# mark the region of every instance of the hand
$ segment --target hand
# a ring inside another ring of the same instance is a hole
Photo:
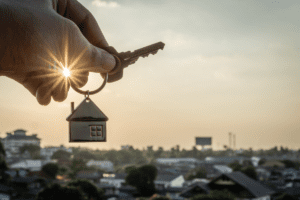
[[[109,47],[102,48],[114,56],[116,60],[116,66],[108,73],[108,77],[107,82],[114,82],[120,80],[123,76],[123,72],[124,68],[131,64],[134,64],[138,58],[134,59],[136,60],[125,61],[125,60],[123,57],[122,53],[118,53],[115,49],[115,48],[111,46],[107,46]],[[106,75],[106,73],[101,73],[101,75],[104,79]]]
[[[75,0],[41,0],[37,1],[9,0],[0,0],[0,75],[4,75],[19,82],[33,94],[41,105],[49,105],[52,96],[55,101],[64,101],[67,97],[71,81],[79,88],[84,86],[87,82],[89,72],[106,73],[111,71],[116,64],[115,58],[103,49],[108,45],[96,21],[90,12]],[[64,77],[62,73],[63,67],[68,68],[71,72],[70,78]]]

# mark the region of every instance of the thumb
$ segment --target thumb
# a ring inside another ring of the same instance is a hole
[[[106,73],[112,70],[116,64],[115,58],[111,54],[106,51],[91,44],[84,36],[81,32],[77,25],[73,22],[67,19],[63,19],[67,21],[68,37],[68,56],[70,69],[72,76],[69,78],[80,79],[79,75],[85,72]],[[77,80],[72,80],[75,81]]]

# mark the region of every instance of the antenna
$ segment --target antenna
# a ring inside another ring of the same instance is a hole
[[[232,147],[231,142],[231,138],[232,134],[233,133],[229,132],[229,149],[233,148]]]
[[[236,149],[236,134],[233,134],[233,149]]]

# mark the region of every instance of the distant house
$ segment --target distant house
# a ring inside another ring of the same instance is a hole
[[[300,199],[300,178],[298,177],[294,178],[291,182],[291,183],[286,184],[286,186],[280,190],[282,194],[283,193],[286,193],[290,195],[294,196],[299,199]]]
[[[209,180],[208,179],[204,179],[196,178],[192,180],[187,180],[183,183],[183,187],[186,188],[192,185],[194,185],[200,183],[200,184],[205,183],[205,184],[209,183]]]
[[[186,198],[190,198],[196,195],[201,194],[209,194],[210,190],[209,186],[208,188],[208,183],[202,182],[199,182],[195,183],[191,184],[191,185],[181,192],[180,196]]]
[[[132,186],[128,185],[122,185],[121,187],[116,190],[116,192],[118,195],[118,199],[130,200],[134,200],[137,199],[133,196],[136,196],[138,193],[136,188]]]
[[[255,171],[256,171],[258,180],[262,180],[261,181],[265,180],[269,178],[271,174],[270,171],[267,170],[263,168],[258,167],[260,168],[256,168]]]
[[[230,156],[225,157],[206,157],[205,159],[205,163],[209,164],[207,163],[222,165],[226,165],[233,162],[237,162],[241,164],[246,160],[249,160],[250,162],[250,159],[245,157],[237,156]]]
[[[127,174],[123,173],[125,174],[116,174],[118,173],[114,174],[104,173],[102,179],[101,177],[100,183],[103,184],[112,185],[116,187],[116,188],[120,188],[121,186],[125,184],[125,179],[127,175]]]
[[[44,178],[32,177],[15,177],[11,180],[11,184],[14,189],[15,192],[16,190],[17,196],[16,195],[15,199],[34,199],[39,191],[46,187],[47,183],[48,183]]]
[[[31,144],[34,145],[40,146],[40,140],[42,139],[37,138],[37,134],[34,134],[30,136],[27,136],[26,133],[27,131],[20,129],[16,130],[15,129],[13,136],[11,133],[7,133],[7,137],[3,138],[2,141],[4,148],[6,151],[10,151],[12,153],[19,153],[19,151],[20,147]]]
[[[258,164],[260,160],[260,157],[251,157],[251,163],[252,163],[254,167],[258,167]]]
[[[285,168],[285,164],[279,161],[275,160],[268,160],[262,165],[260,166],[263,167],[269,170],[270,170],[274,169],[275,165],[276,167],[276,168],[280,169],[284,169]]]
[[[108,172],[113,172],[114,168],[114,166],[112,162],[110,161],[99,161],[92,160],[88,161],[86,165],[89,167],[93,166],[97,168],[103,169]]]
[[[170,199],[175,200],[182,200],[186,199],[180,196],[181,192],[185,189],[181,187],[169,187],[162,191],[158,190],[157,191],[158,194],[164,196],[168,196]]]
[[[92,171],[84,170],[83,171],[79,171],[76,176],[76,178],[81,179],[87,179],[93,181],[95,183],[100,183],[100,179],[102,178],[102,174],[96,171]]]
[[[154,183],[157,189],[158,188],[162,188],[177,187],[182,187],[185,181],[183,175],[176,175],[162,174],[158,174]]]
[[[61,150],[71,153],[72,153],[72,148],[67,148],[61,145],[62,146],[56,147],[50,147],[42,148],[40,151],[40,155],[47,158],[47,159],[51,159],[51,158],[56,151]]]
[[[99,183],[95,185],[97,186],[97,187],[104,190],[104,198],[106,199],[113,198],[117,198],[118,196],[118,192],[115,187],[116,186],[104,184]]]
[[[292,168],[286,168],[288,169],[284,169],[282,173],[284,177],[288,178],[286,177],[288,177],[293,179],[297,177],[298,173],[298,171],[296,169]]]
[[[6,171],[5,172],[5,173],[10,175],[12,178],[18,176],[24,177],[28,174],[28,170],[22,169],[10,169]]]
[[[234,171],[229,167],[225,165],[213,165],[213,167],[217,172],[221,174],[226,173],[230,173]]]
[[[228,173],[220,175],[220,176],[213,180],[208,184],[208,187],[212,190],[219,190],[226,189],[230,191],[240,198],[241,199],[246,199],[265,200],[269,200],[271,199],[271,195],[275,193],[273,190],[271,190],[253,179],[250,178],[241,172],[231,172],[233,173]]]
[[[241,172],[233,172],[229,173],[222,174],[208,183],[201,183],[193,184],[186,189],[186,190],[181,193],[181,196],[188,198],[193,196],[197,194],[208,194],[212,190],[222,190],[226,189],[235,194],[239,199],[252,200],[250,199],[261,200],[271,200],[271,196],[276,192],[272,190],[263,185],[256,181],[250,178]]]
[[[25,169],[31,171],[40,171],[42,168],[42,166],[48,163],[53,163],[56,161],[50,161],[34,160],[25,160],[18,162],[11,165],[10,166],[9,168],[12,169]]]
[[[16,191],[15,193],[14,188],[11,187],[6,185],[0,184],[0,199],[3,200],[7,200],[5,199],[9,200],[14,196],[16,195]]]
[[[157,158],[156,160],[157,164],[163,165],[176,166],[181,167],[179,166],[185,167],[194,168],[198,165],[199,161],[198,159],[194,158]]]

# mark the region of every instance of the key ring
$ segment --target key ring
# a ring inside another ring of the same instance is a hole
[[[87,90],[87,94],[85,94],[85,98],[89,99],[89,90]]]
[[[90,94],[91,95],[95,94],[99,92],[103,89],[107,82],[108,77],[108,73],[106,73],[104,80],[101,86],[97,89],[93,91],[88,91],[90,90],[85,91],[81,90],[75,86],[73,82],[71,81],[70,81],[71,83],[71,87],[77,92],[81,94],[84,94],[88,99]]]

